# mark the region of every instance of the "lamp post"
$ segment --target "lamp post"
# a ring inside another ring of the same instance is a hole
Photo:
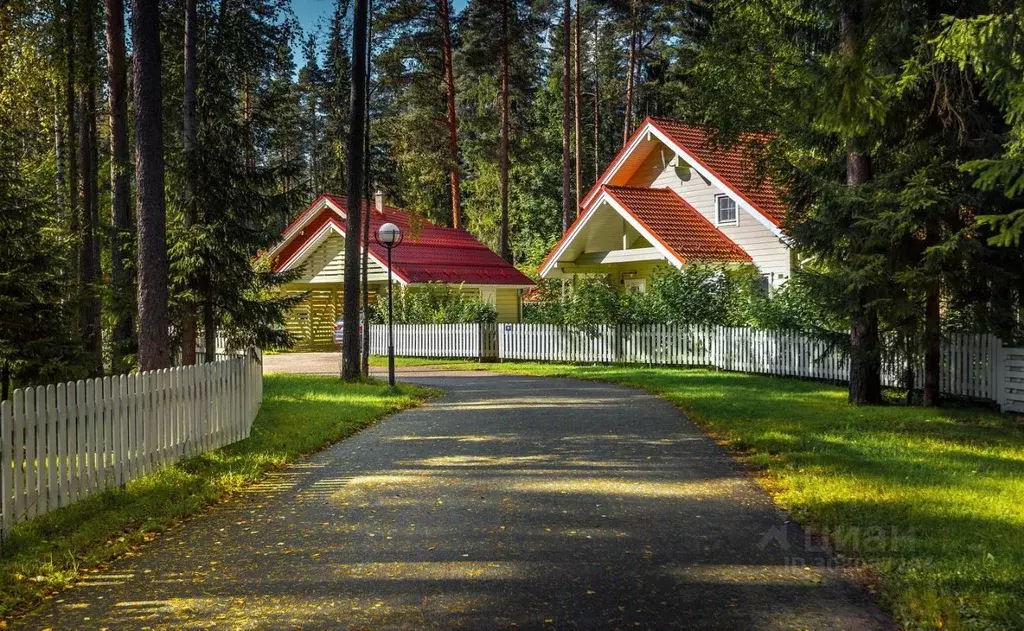
[[[395,372],[393,328],[392,274],[392,250],[402,243],[403,235],[401,230],[393,223],[389,222],[380,226],[374,235],[376,242],[387,250],[388,296],[388,378],[390,387],[395,387]]]

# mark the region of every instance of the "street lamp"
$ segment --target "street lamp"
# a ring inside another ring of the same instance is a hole
[[[380,226],[374,236],[377,243],[387,249],[388,297],[388,369],[389,385],[395,387],[395,371],[393,331],[392,271],[392,250],[402,243],[403,235],[398,226],[393,223],[389,222]]]

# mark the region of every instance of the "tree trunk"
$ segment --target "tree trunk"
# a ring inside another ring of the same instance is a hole
[[[456,93],[453,64],[453,56],[449,0],[438,0],[438,15],[442,36],[442,57],[447,107],[447,121],[449,140],[449,176],[451,191],[452,217],[452,224],[454,228],[461,228],[461,186],[460,181],[458,139],[456,109]]]
[[[862,404],[877,404],[882,402],[880,366],[880,341],[877,308],[872,305],[869,297],[864,295],[863,290],[858,290],[854,308],[851,314],[851,356],[849,390],[849,399],[851,403]],[[847,185],[853,187],[865,184],[872,179],[871,158],[856,149],[854,141],[850,140],[847,144]]]
[[[600,155],[600,75],[597,54],[598,41],[600,25],[600,18],[595,16],[594,35],[594,65],[593,69],[594,73],[593,132],[594,174],[594,182],[597,183],[600,178],[600,166],[601,162]]]
[[[159,35],[159,0],[132,0],[133,83],[136,163],[136,204],[138,220],[137,241],[138,270],[139,368],[143,370],[163,369],[169,366],[168,329],[168,267],[166,237],[166,213],[164,193],[164,175],[161,62]]]
[[[362,62],[366,59],[368,11],[368,0],[355,0],[353,23],[349,134],[347,140],[347,153],[349,169],[347,188],[347,207],[344,282],[344,314],[342,356],[342,378],[347,381],[358,379],[360,374],[359,304],[360,266],[361,199],[364,173],[363,151],[365,130],[366,64]]]
[[[574,218],[578,212],[579,201],[582,195],[582,149],[581,126],[581,20],[581,5],[580,0],[575,0],[575,22],[573,31],[574,63],[573,83],[574,89],[574,139],[575,181]]]
[[[55,86],[53,110],[54,138],[55,164],[55,196],[61,217],[66,208],[66,191],[63,122],[61,118],[59,104],[61,97],[59,87]]]
[[[107,42],[109,127],[110,135],[110,180],[112,237],[111,242],[111,266],[115,321],[112,332],[112,370],[116,375],[129,369],[125,356],[133,353],[132,340],[134,327],[132,314],[134,310],[133,283],[125,262],[130,255],[129,241],[132,231],[129,204],[129,155],[127,129],[125,26],[123,0],[106,0],[106,38]]]
[[[877,309],[863,290],[857,290],[851,315],[851,357],[849,383],[849,402],[857,404],[881,404],[880,343]],[[871,158],[861,148],[857,137],[852,135],[846,140],[846,184],[850,187],[859,187],[871,181],[873,176]],[[854,59],[860,54],[858,43],[860,21],[856,7],[851,4],[843,4],[839,17],[841,54]],[[856,258],[859,253],[851,247],[851,258]]]
[[[209,268],[204,271],[201,283],[204,342],[204,363],[216,362],[216,339],[217,335],[216,308],[213,282]]]
[[[80,258],[80,329],[85,350],[89,358],[90,373],[96,376],[103,375],[102,311],[99,291],[100,275],[98,208],[98,144],[96,122],[96,82],[97,78],[94,17],[96,8],[92,0],[86,0],[81,7],[80,16],[83,68],[83,75],[80,82],[79,105],[81,114],[79,122],[80,134],[79,158],[81,166],[79,182],[79,198],[83,213]]]
[[[572,112],[572,94],[571,69],[572,65],[571,42],[571,0],[563,0],[562,32],[563,36],[563,127],[562,131],[563,159],[563,183],[562,190],[563,204],[562,229],[563,233],[567,232],[575,214],[572,191],[572,183],[573,167],[571,161]]]
[[[365,106],[364,157],[364,185],[365,213],[362,224],[362,249],[361,270],[362,274],[361,291],[363,333],[362,334],[361,373],[365,379],[369,377],[370,332],[369,327],[370,316],[368,276],[368,256],[372,207],[374,201],[372,196],[371,167],[370,84],[372,72],[373,22],[373,0],[368,0],[367,15],[366,72]]]
[[[512,0],[502,0],[501,17],[502,23],[500,71],[500,133],[499,156],[500,200],[500,255],[505,260],[511,262],[512,258],[510,247],[509,220],[509,168],[510,118],[509,94],[510,90],[509,71],[509,48],[510,44],[509,25],[509,4]]]
[[[632,126],[634,91],[634,81],[636,62],[638,32],[636,1],[632,0],[631,7],[630,39],[627,69],[627,76],[625,100],[624,130],[623,141],[623,146],[627,142],[632,132]]]
[[[196,223],[195,196],[197,167],[195,153],[197,138],[197,69],[196,48],[198,32],[196,0],[185,0],[183,95],[183,148],[185,168],[184,195],[184,221],[186,229],[190,228]],[[196,345],[197,341],[196,320],[196,302],[192,299],[186,299],[184,306],[184,312],[182,318],[182,349],[181,364],[193,366],[196,362]],[[189,295],[194,295],[196,287],[189,287]]]
[[[79,241],[81,222],[79,214],[77,187],[78,183],[77,128],[77,80],[75,59],[77,55],[76,37],[74,29],[76,22],[76,5],[74,0],[67,0],[67,9],[65,27],[65,45],[67,53],[65,87],[65,103],[67,131],[66,145],[67,163],[67,197],[69,204],[69,230],[72,240],[70,255],[68,280],[71,285],[71,295],[78,297],[77,285],[79,278],[80,241]]]
[[[940,356],[941,350],[940,285],[937,280],[928,284],[926,291],[925,312],[923,341],[924,369],[923,402],[925,406],[938,406],[940,398]]]

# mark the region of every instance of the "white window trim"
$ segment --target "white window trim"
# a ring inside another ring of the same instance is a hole
[[[739,226],[739,212],[740,206],[731,196],[724,194],[717,194],[715,197],[715,226]],[[721,221],[719,204],[721,199],[727,199],[733,202],[735,215],[734,219],[729,221]]]

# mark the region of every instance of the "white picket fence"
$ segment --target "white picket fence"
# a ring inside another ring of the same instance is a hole
[[[826,341],[797,332],[733,327],[662,324],[635,326],[596,325],[584,328],[539,324],[510,324],[490,325],[462,324],[454,325],[396,325],[396,356],[477,358],[511,360],[690,366],[706,366],[731,371],[841,381],[849,380],[849,357]],[[940,389],[944,394],[990,400],[1024,407],[1024,350],[1003,349],[1000,339],[991,335],[957,334],[944,338],[941,348]],[[882,378],[884,386],[904,387],[908,363],[900,350],[890,350],[882,356]],[[386,354],[387,326],[371,326],[371,353]],[[914,385],[919,388],[923,385],[923,366],[920,357],[914,367]],[[486,339],[493,333],[495,339],[490,344]]]
[[[0,541],[9,533],[12,525],[74,503],[109,488],[117,487],[186,458],[247,438],[262,400],[262,358],[258,350],[211,363],[15,390],[11,399],[0,402]]]
[[[1024,414],[1024,348],[1000,348],[1001,360],[998,364],[1000,370],[997,379],[998,390],[996,399],[1002,410],[1020,413]]]
[[[464,323],[462,324],[404,324],[394,325],[395,356],[435,358],[469,358],[498,359],[497,325],[491,324]],[[388,351],[388,325],[370,324],[370,353],[377,355],[386,355]]]

